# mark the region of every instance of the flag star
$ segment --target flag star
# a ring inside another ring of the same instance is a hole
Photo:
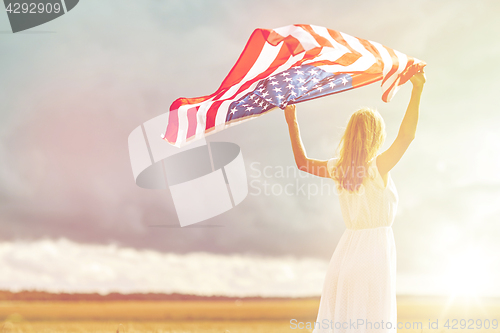
[[[276,81],[272,81],[270,84],[274,86],[275,85],[280,84]]]
[[[286,82],[289,82],[293,80],[291,79],[293,78],[287,77],[283,80]]]
[[[285,87],[289,89],[294,89],[295,87],[291,84],[289,84]]]
[[[311,80],[315,83],[319,82],[321,80],[316,79],[318,78],[314,78]]]
[[[330,82],[329,85],[331,88],[334,88],[335,86],[336,85],[332,82]]]
[[[316,88],[321,92],[324,88],[320,86],[321,87]]]
[[[272,99],[266,99],[266,101],[271,102],[272,102]]]
[[[297,70],[296,69],[296,74],[298,75],[302,75],[305,73],[303,71]]]
[[[241,106],[245,107],[249,106],[249,104],[244,104]]]
[[[265,88],[266,87],[261,87],[261,88],[256,91],[258,91],[262,93],[263,90],[264,92]]]
[[[232,108],[230,113],[232,114],[237,111],[237,108]]]
[[[272,89],[276,92],[281,92],[281,88],[279,87]]]
[[[309,72],[311,75],[315,75],[318,73],[314,70],[310,70]]]
[[[280,74],[285,77],[291,74],[287,72],[284,72]]]
[[[348,82],[349,81],[345,78],[347,77],[343,77],[342,80],[342,82],[345,86]]]
[[[285,96],[280,95],[275,96],[279,99],[281,99]]]
[[[253,101],[254,104],[258,104],[258,102],[259,102],[257,98]]]
[[[270,94],[266,91],[263,95],[262,93],[262,97],[264,98],[268,95]]]
[[[307,88],[303,86],[299,88],[300,90],[305,91],[307,90]]]
[[[254,95],[250,95],[249,99],[252,100],[257,96]]]
[[[305,79],[301,78],[296,79],[301,83],[304,83],[305,81]]]
[[[258,107],[262,107],[264,103],[263,101],[260,101],[258,105],[260,106]]]
[[[255,108],[250,106],[246,108],[246,111],[250,111]]]
[[[294,96],[298,96],[296,95],[298,94],[293,91],[291,91],[290,94]]]

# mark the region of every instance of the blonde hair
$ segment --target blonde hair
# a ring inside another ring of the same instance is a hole
[[[384,121],[378,111],[367,108],[361,108],[352,114],[338,147],[338,153],[339,157],[334,168],[335,172],[333,178],[337,183],[338,190],[346,190],[350,192],[357,192],[364,181],[369,162],[376,156],[386,137]]]

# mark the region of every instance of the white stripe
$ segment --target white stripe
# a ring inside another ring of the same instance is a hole
[[[340,50],[329,47],[324,47],[321,52],[318,56],[310,60],[304,61],[303,64],[305,65],[319,61],[324,60],[334,61],[338,59],[344,55],[345,54],[350,52],[351,51],[344,52],[344,50]],[[329,66],[334,66],[332,65],[326,65]]]
[[[200,104],[197,114],[196,122],[197,120],[196,134],[201,133],[199,132],[204,132],[206,127],[206,116],[207,112],[214,102],[214,101],[210,100],[204,102]]]
[[[225,99],[229,98],[236,93],[241,86],[248,81],[253,79],[260,74],[269,68],[269,66],[273,63],[279,52],[284,42],[279,43],[276,47],[266,42],[263,48],[256,61],[250,70],[246,74],[244,78],[238,83],[234,85],[218,99]]]
[[[381,86],[384,91],[390,88],[389,92],[386,99],[388,103],[389,102],[399,89],[399,84],[400,76],[401,72],[405,69],[407,64],[408,64],[408,57],[404,54],[398,51],[394,50],[393,50],[396,55],[397,55],[399,62],[399,66],[397,71],[384,83],[387,83]],[[389,85],[387,85],[388,81],[392,81],[391,84],[394,82],[394,85],[391,90]]]
[[[383,63],[383,79],[385,79],[385,77],[390,70],[391,70],[393,65],[392,58],[386,48],[381,44],[376,42],[370,41],[369,41],[378,51],[381,56],[381,59]]]
[[[187,110],[194,106],[189,104],[185,105],[181,105],[177,111],[178,117],[178,128],[177,137],[175,145],[177,146],[180,142],[184,142],[186,139],[188,122],[187,115]]]
[[[280,27],[282,28],[273,29],[275,32],[284,37],[291,36],[295,37],[300,43],[305,50],[306,51],[317,47],[321,47],[320,45],[312,35],[301,27],[293,26]]]
[[[200,106],[200,109],[202,105],[209,103],[213,100],[213,96],[207,100],[203,102],[193,104],[189,104],[183,105],[177,109],[178,119],[178,130],[176,142],[175,146],[177,146],[177,142],[179,142],[180,132],[184,133],[184,137],[182,142],[184,142],[186,138],[188,125],[187,112],[188,109]],[[197,117],[197,122],[196,133],[198,133],[199,127],[199,122],[198,118],[199,116],[199,112],[198,110]],[[166,135],[166,131],[168,127],[168,123],[167,125],[164,136]],[[204,125],[202,128],[203,128],[204,131]]]
[[[215,122],[215,126],[225,123],[228,109],[230,105],[234,100],[227,100],[222,103],[217,111]]]
[[[328,46],[323,47],[322,51],[318,56],[311,60],[303,62],[307,64],[323,60],[335,61],[344,55],[351,52],[348,48],[340,43],[333,39],[329,33],[327,28],[316,26],[311,26],[315,32],[319,35],[324,38],[332,44],[333,48]],[[331,64],[327,66],[332,66]]]
[[[346,34],[340,32],[345,41],[350,45],[350,47],[361,54],[361,57],[356,61],[350,65],[346,66],[338,65],[329,65],[317,66],[320,68],[328,72],[336,73],[337,72],[362,72],[366,70],[372,66],[376,61],[375,56],[369,51],[360,43],[358,39]]]
[[[350,50],[345,46],[333,39],[329,33],[327,28],[315,26],[311,26],[316,33],[322,37],[326,39],[332,44],[333,48],[343,53],[342,54],[342,55],[350,52]]]
[[[390,89],[391,85],[395,83],[394,87],[390,90],[387,100],[389,101],[399,88],[398,87],[398,83],[395,81],[399,80],[399,76],[406,66],[408,61],[407,56],[398,51],[394,50],[393,50],[397,57],[398,57],[399,65],[397,70],[394,74],[390,76],[382,86],[382,88],[384,92]]]
[[[253,83],[246,89],[237,94],[234,98],[230,99],[230,101],[234,101],[239,99],[243,97],[243,96],[249,92],[254,90],[260,81],[263,81],[261,80],[260,80]]]

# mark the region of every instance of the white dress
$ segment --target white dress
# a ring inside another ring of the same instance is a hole
[[[318,314],[313,333],[364,332],[396,332],[397,318],[396,295],[396,252],[392,226],[397,209],[398,195],[390,173],[386,187],[376,165],[376,157],[369,164],[368,173],[358,194],[345,191],[338,193],[343,218],[347,228],[341,237],[329,264],[322,292]],[[335,161],[333,157],[327,164],[329,173],[332,174]]]

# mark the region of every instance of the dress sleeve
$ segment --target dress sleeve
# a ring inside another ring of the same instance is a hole
[[[337,158],[332,158],[327,161],[327,169],[330,176],[331,179],[333,175],[333,171]]]

